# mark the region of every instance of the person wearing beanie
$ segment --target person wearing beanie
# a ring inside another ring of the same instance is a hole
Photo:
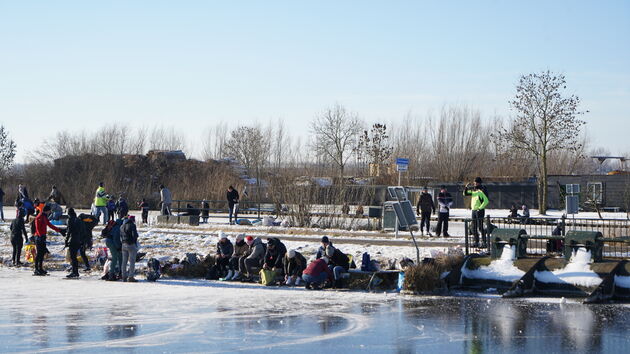
[[[78,267],[78,263],[77,254],[82,247],[84,239],[84,234],[86,231],[83,221],[78,218],[74,208],[69,208],[67,214],[68,214],[67,229],[65,241],[65,245],[69,250],[72,269],[71,273],[66,278],[79,278]]]
[[[272,237],[268,237],[267,247],[264,259],[263,269],[273,270],[277,274],[284,273],[283,260],[287,252],[286,246],[278,238]]]
[[[132,215],[126,218],[120,230],[121,234],[122,248],[122,278],[123,282],[136,282],[135,276],[135,264],[138,247],[138,234],[135,222],[135,217]],[[127,269],[127,263],[129,263],[129,267]]]
[[[308,265],[303,272],[302,278],[305,283],[306,289],[321,289],[328,282],[332,282],[333,278],[333,273],[328,265],[329,260],[325,255],[320,258],[315,260]]]
[[[436,236],[440,237],[442,235],[445,237],[449,237],[448,230],[448,226],[450,214],[450,209],[453,204],[453,199],[450,193],[446,190],[446,186],[442,185],[440,188],[440,191],[437,198],[438,206],[438,221],[436,231]]]
[[[435,207],[432,195],[428,193],[428,188],[424,187],[420,196],[417,206],[417,215],[421,216],[420,229],[422,235],[424,235],[423,227],[426,226],[427,234],[428,236],[432,236],[430,230],[430,218],[432,213],[435,213]]]
[[[18,214],[16,218],[12,221],[10,226],[11,236],[11,242],[13,250],[12,257],[12,263],[14,266],[18,266],[22,264],[20,260],[23,244],[28,242],[28,237],[27,232],[25,226],[24,218],[26,213],[24,209],[18,209]],[[22,234],[24,237],[24,242],[22,240]]]
[[[217,249],[215,259],[216,266],[219,273],[219,277],[230,277],[233,275],[233,271],[229,269],[230,260],[234,252],[234,248],[231,242],[223,231],[219,231],[219,240],[217,243]]]
[[[333,244],[326,235],[321,238],[321,245],[318,250],[316,254],[316,259],[318,259],[324,256],[325,256],[325,250],[328,245],[330,245],[332,246]]]
[[[43,265],[44,257],[47,250],[46,244],[47,226],[65,236],[67,231],[62,230],[51,224],[48,218],[51,212],[50,206],[45,206],[40,214],[39,213],[35,219],[35,232],[36,254],[34,268],[34,275],[46,275],[48,272],[44,270]]]
[[[240,276],[242,281],[249,282],[253,281],[253,277],[255,273],[254,269],[262,267],[263,262],[266,251],[266,248],[260,237],[253,238],[252,236],[246,236],[246,242],[249,247],[248,255],[244,256],[239,259],[239,268]]]
[[[249,246],[245,240],[245,234],[238,234],[235,240],[234,250],[229,262],[230,269],[227,276],[226,275],[225,280],[235,280],[240,277],[239,266],[239,262],[241,257],[246,257],[249,253]]]
[[[479,240],[479,233],[481,233],[483,244],[480,246],[485,248],[487,246],[486,235],[483,225],[485,213],[485,209],[489,202],[485,187],[482,185],[482,181],[480,177],[476,177],[473,186],[467,184],[463,192],[464,196],[471,196],[471,205],[472,231],[475,241],[473,247],[480,247]]]
[[[333,272],[334,280],[333,286],[340,289],[342,281],[342,273],[346,273],[349,271],[350,263],[348,256],[336,248],[331,245],[326,247],[325,255],[329,260],[328,265],[332,272]]]
[[[300,281],[307,264],[306,258],[299,252],[293,249],[288,251],[283,260],[284,271],[285,275],[285,284],[289,286],[296,285],[300,285]]]

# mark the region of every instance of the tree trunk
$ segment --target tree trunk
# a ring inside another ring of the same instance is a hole
[[[539,207],[539,214],[544,215],[546,214],[547,208],[548,184],[548,178],[547,173],[548,175],[547,164],[547,157],[544,153],[541,158],[542,168],[541,180],[542,184],[542,191],[540,200],[541,200]]]

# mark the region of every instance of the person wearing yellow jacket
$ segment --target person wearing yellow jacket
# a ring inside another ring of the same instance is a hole
[[[474,247],[479,247],[479,234],[481,231],[483,243],[482,247],[487,247],[485,229],[484,231],[483,225],[485,214],[485,209],[489,202],[485,186],[482,185],[482,181],[480,177],[476,177],[472,188],[468,183],[463,191],[464,196],[471,196],[472,224],[472,232],[475,238],[475,242]]]
[[[103,224],[107,224],[108,220],[108,211],[107,206],[108,196],[106,192],[105,193],[104,183],[100,182],[98,187],[95,193],[94,202],[93,201],[94,206],[95,214],[97,220],[100,220],[100,216],[102,212],[104,216],[103,220]]]

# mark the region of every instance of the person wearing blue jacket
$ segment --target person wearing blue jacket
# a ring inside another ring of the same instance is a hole
[[[105,280],[115,281],[121,279],[122,253],[122,245],[120,233],[120,229],[123,223],[122,219],[117,219],[110,228],[103,229],[102,234],[106,239],[105,242],[111,255],[111,259],[109,271],[102,279]]]

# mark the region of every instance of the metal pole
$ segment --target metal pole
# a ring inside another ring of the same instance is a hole
[[[398,173],[398,186],[401,186],[401,170],[399,170]]]
[[[414,245],[416,249],[416,253],[417,265],[421,264],[420,263],[420,255],[419,248],[416,242],[415,238],[411,229],[410,227],[409,230],[409,231],[411,235]]]
[[[395,212],[396,217],[395,228],[395,239],[399,238],[398,237],[399,229],[398,217],[396,213]]]

